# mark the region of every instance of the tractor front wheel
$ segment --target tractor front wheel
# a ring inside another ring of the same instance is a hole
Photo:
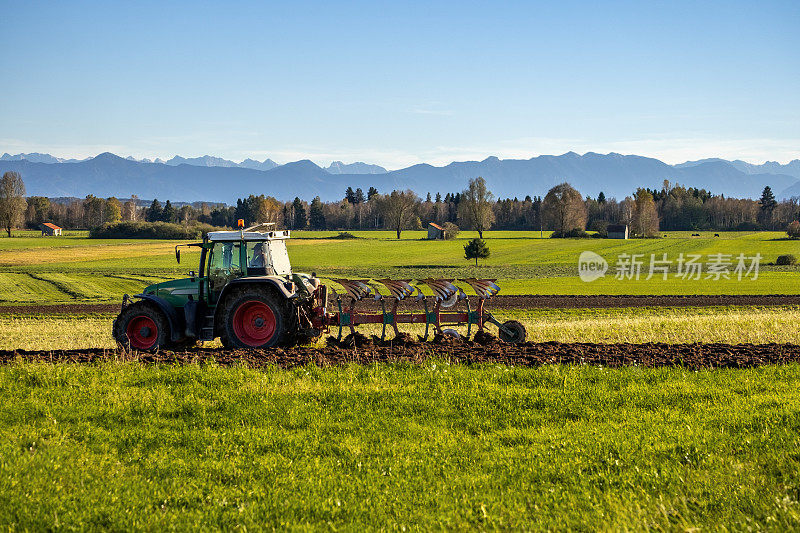
[[[169,339],[169,325],[162,312],[152,305],[141,301],[126,306],[114,321],[113,332],[114,337],[120,345],[136,350],[154,352],[167,346]]]
[[[223,310],[223,317],[224,325],[222,339],[223,343],[226,347],[245,348],[257,348],[261,349],[273,347],[281,343],[285,335],[285,321],[282,307],[275,300],[272,295],[264,291],[244,291],[228,299]]]

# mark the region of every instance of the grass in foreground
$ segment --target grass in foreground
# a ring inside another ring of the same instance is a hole
[[[777,307],[638,308],[598,309],[534,309],[526,311],[492,310],[499,320],[518,319],[526,326],[529,340],[537,342],[553,341],[566,342],[630,342],[634,343],[655,342],[681,343],[702,342],[749,343],[800,343],[800,308],[793,306]],[[111,337],[113,315],[95,314],[82,316],[70,315],[0,315],[0,349],[18,349],[41,350],[95,348],[113,348],[117,345]],[[364,327],[358,329],[365,334],[380,334],[380,327]],[[401,330],[421,334],[424,328],[403,326]],[[497,329],[489,325],[488,330],[496,335]],[[458,330],[466,334],[466,326],[461,326]],[[207,346],[220,346],[217,342]]]
[[[790,530],[800,528],[800,366],[691,372],[675,369],[568,367],[523,368],[451,366],[440,360],[423,366],[397,365],[352,366],[333,369],[253,370],[202,365],[171,367],[110,363],[96,366],[17,364],[0,367],[0,523],[10,529],[46,530],[59,528],[128,530],[249,529],[447,529],[626,530],[751,529]]]

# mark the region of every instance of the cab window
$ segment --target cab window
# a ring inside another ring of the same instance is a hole
[[[265,242],[255,241],[249,241],[247,244],[247,267],[248,275],[266,275],[268,272],[268,254],[267,245]]]
[[[216,300],[225,285],[231,280],[243,276],[243,271],[241,265],[241,242],[217,242],[214,245],[209,262],[209,269],[208,273],[209,287],[212,299]]]

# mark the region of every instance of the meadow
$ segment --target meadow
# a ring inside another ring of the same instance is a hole
[[[548,239],[548,232],[485,232],[492,255],[477,266],[463,258],[463,246],[474,232],[464,232],[455,241],[425,241],[423,232],[405,231],[399,241],[389,232],[373,231],[353,232],[357,239],[336,239],[338,232],[297,231],[289,242],[289,252],[295,271],[315,272],[323,278],[348,277],[385,277],[418,279],[428,277],[495,277],[506,294],[800,294],[800,267],[781,267],[770,265],[782,254],[800,255],[800,242],[787,240],[781,232],[729,232],[717,237],[705,232],[698,239],[685,232],[667,233],[665,238],[640,240],[574,239]],[[196,270],[200,254],[185,250],[180,266],[175,261],[174,246],[180,241],[88,239],[85,232],[72,232],[60,238],[41,238],[28,232],[9,238],[0,238],[0,304],[95,303],[119,301],[123,293],[137,293],[146,285],[163,280],[186,276],[189,270]],[[676,262],[680,254],[699,254],[705,263],[715,254],[728,254],[734,264],[739,253],[752,258],[757,252],[762,258],[757,280],[751,275],[739,280],[734,273],[727,279],[709,279],[705,270],[698,280],[678,277],[674,263],[666,281],[659,273],[647,280],[651,253]],[[582,251],[594,251],[609,261],[609,271],[605,277],[589,283],[581,281],[578,275],[578,258]],[[641,254],[644,262],[639,279],[615,279],[615,265],[621,254]]]
[[[252,530],[266,527],[287,530],[646,530],[795,530],[800,528],[800,416],[800,367],[794,365],[743,370],[688,371],[675,369],[573,367],[513,368],[498,366],[454,366],[434,359],[423,366],[392,364],[330,368],[302,367],[294,370],[223,368],[210,364],[167,366],[114,363],[83,366],[21,363],[0,368],[0,524],[12,530]]]

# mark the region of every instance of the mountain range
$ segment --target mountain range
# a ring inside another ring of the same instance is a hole
[[[582,155],[572,152],[556,156],[544,155],[526,159],[500,159],[493,156],[480,161],[454,162],[444,166],[420,164],[393,171],[364,163],[345,164],[337,161],[325,169],[307,159],[280,165],[269,159],[262,162],[248,159],[239,163],[210,156],[187,158],[176,156],[167,161],[125,158],[106,152],[95,157],[82,160],[57,158],[47,154],[4,154],[0,159],[0,173],[11,170],[21,173],[29,195],[86,197],[86,195],[128,197],[133,194],[144,198],[235,203],[236,199],[253,194],[266,194],[287,202],[297,196],[307,200],[319,195],[325,201],[341,200],[347,187],[367,189],[375,186],[381,193],[397,189],[412,189],[420,195],[462,191],[470,178],[482,176],[498,198],[543,195],[554,185],[567,181],[584,195],[596,196],[601,190],[608,197],[624,198],[640,187],[660,189],[664,181],[701,188],[731,197],[758,198],[765,185],[769,185],[779,199],[800,195],[800,159],[784,165],[772,162],[756,165],[737,160],[709,159],[670,165],[657,159],[633,155],[587,153]]]

